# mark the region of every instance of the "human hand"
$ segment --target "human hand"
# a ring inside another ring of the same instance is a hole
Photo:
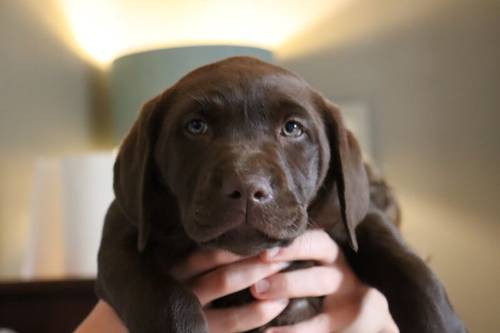
[[[239,307],[220,309],[212,309],[207,305],[213,300],[250,287],[258,281],[279,271],[287,266],[286,262],[264,263],[259,257],[243,258],[222,250],[197,251],[174,268],[171,273],[178,279],[186,283],[198,298],[204,309],[208,324],[210,333],[218,333],[239,332],[262,326],[277,316],[288,304],[288,299],[278,299],[258,301]],[[101,300],[77,329],[74,333],[92,333],[97,332],[128,333],[127,329],[120,320],[112,308],[105,302]]]
[[[227,332],[240,332],[264,325],[276,317],[286,306],[290,297],[325,296],[323,313],[311,319],[292,326],[269,328],[266,333],[307,333],[311,332],[372,333],[395,333],[399,331],[390,314],[385,297],[375,289],[361,283],[347,265],[338,247],[324,231],[312,230],[297,238],[289,247],[265,251],[260,257],[244,258],[219,250],[196,252],[174,268],[172,274],[189,285],[204,307],[210,333]],[[81,324],[76,333],[96,332],[101,331],[123,333],[128,332],[110,306],[101,300],[85,321]],[[222,309],[212,309],[207,305],[213,300],[249,287],[257,301],[241,307]],[[282,273],[277,273],[285,267],[287,262],[294,260],[316,260],[320,265],[306,269]]]
[[[288,303],[288,298],[276,298],[265,300],[259,300],[242,306],[219,309],[211,308],[209,303],[214,300],[250,287],[257,282],[278,272],[288,266],[287,261],[282,261],[270,263],[263,262],[260,257],[254,257],[244,258],[223,250],[204,250],[196,252],[183,261],[172,270],[171,274],[179,280],[184,282],[197,297],[204,310],[210,333],[223,333],[247,331],[261,326],[269,322],[285,309]]]
[[[98,332],[117,333],[128,333],[127,329],[118,317],[112,307],[105,302],[100,300],[90,313],[78,327],[73,333],[94,333]]]
[[[258,257],[242,258],[231,253],[219,250],[196,252],[173,271],[174,275],[187,282],[204,307],[210,333],[225,332],[239,332],[261,326],[275,318],[286,306],[288,298],[325,296],[323,312],[312,319],[291,326],[270,328],[266,332],[279,333],[326,332],[357,333],[395,333],[399,331],[390,314],[386,298],[379,291],[364,284],[358,279],[349,267],[336,243],[323,230],[310,230],[296,239],[289,247],[271,249],[264,252]],[[241,290],[251,286],[252,295],[259,301],[244,306],[224,309],[210,309],[208,305],[212,300]],[[318,266],[295,271],[279,273],[286,263],[294,260],[312,260],[318,262]]]
[[[264,252],[260,257],[268,263],[297,260],[313,260],[318,262],[319,266],[288,272],[278,273],[256,283],[251,289],[253,296],[259,300],[266,300],[288,298],[319,296],[325,296],[322,313],[309,320],[290,326],[269,328],[265,333],[305,333],[309,332],[322,333],[340,332],[345,333],[395,333],[399,331],[389,311],[388,304],[385,296],[375,289],[363,284],[353,273],[336,243],[323,230],[310,230],[296,239],[289,247],[271,249]]]

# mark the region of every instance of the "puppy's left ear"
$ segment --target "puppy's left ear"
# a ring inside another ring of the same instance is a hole
[[[153,158],[153,152],[159,132],[161,121],[166,111],[164,105],[168,91],[145,103],[138,117],[121,145],[114,167],[114,188],[117,204],[128,219],[136,227],[137,235],[137,246],[139,251],[143,251],[147,243],[152,225],[155,205],[168,203],[165,192],[157,178],[157,174]]]
[[[319,104],[320,113],[323,119],[328,143],[330,156],[328,170],[319,195],[319,210],[323,212],[321,220],[332,219],[332,215],[340,217],[346,232],[348,240],[352,248],[356,251],[358,247],[355,231],[356,227],[366,215],[369,204],[369,184],[359,145],[355,137],[345,126],[339,109],[332,103],[321,97]]]

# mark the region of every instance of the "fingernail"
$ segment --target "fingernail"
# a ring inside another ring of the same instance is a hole
[[[266,332],[263,333],[278,333],[282,330],[275,328],[271,328],[264,331]]]
[[[255,291],[260,294],[267,292],[269,290],[270,284],[268,280],[264,279],[259,281],[255,284]]]
[[[272,263],[271,266],[274,270],[280,271],[290,266],[290,262],[275,262],[277,263]]]
[[[276,247],[266,250],[265,255],[267,259],[271,259],[277,256],[281,249],[280,247]]]
[[[284,306],[288,305],[289,301],[289,299],[288,299],[284,298],[286,299],[281,299],[277,301],[278,303],[279,304]]]

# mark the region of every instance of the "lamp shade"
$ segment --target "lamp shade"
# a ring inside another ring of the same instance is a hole
[[[173,84],[184,75],[197,67],[233,56],[252,56],[269,62],[273,62],[273,54],[269,51],[261,48],[225,45],[213,45],[209,46],[200,46],[169,48],[131,54],[119,58],[113,62],[110,74],[110,100],[114,121],[114,136],[115,143],[119,143],[126,134],[136,118],[141,107],[145,102],[158,94]]]
[[[113,165],[117,154],[113,151],[108,152],[95,152],[70,156],[50,157],[39,158],[35,163],[34,186],[28,231],[28,240],[22,274],[25,278],[48,279],[74,277],[95,278],[97,271],[97,254],[105,215],[109,205],[113,199],[112,175]]]

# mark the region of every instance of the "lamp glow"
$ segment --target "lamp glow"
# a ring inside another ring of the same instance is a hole
[[[176,46],[213,44],[246,45],[275,49],[293,35],[338,7],[348,0],[311,0],[306,2],[301,0],[277,0],[273,1],[259,0],[250,1],[230,0],[215,0],[211,1],[201,0],[170,1],[160,0],[59,0],[76,40],[84,51],[99,64],[107,64],[120,55],[150,49]]]

